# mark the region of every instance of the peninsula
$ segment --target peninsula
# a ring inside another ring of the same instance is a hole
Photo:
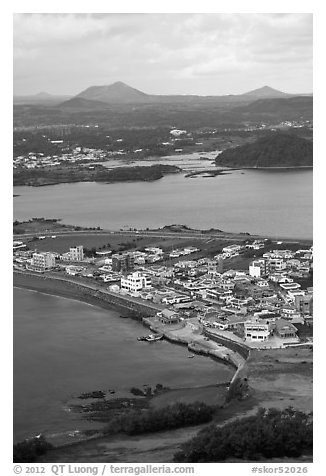
[[[122,167],[118,167],[113,169],[109,169],[100,164],[90,166],[59,166],[54,169],[50,167],[28,169],[22,168],[14,170],[13,179],[13,185],[16,186],[22,185],[35,186],[53,185],[61,183],[86,182],[100,182],[109,183],[133,181],[152,181],[157,180],[168,174],[181,172],[181,169],[172,165],[165,165],[161,164],[148,166]]]

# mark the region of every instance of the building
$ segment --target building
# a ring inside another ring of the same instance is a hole
[[[281,272],[285,270],[286,268],[286,262],[281,258],[271,258],[268,260],[269,270],[272,272]]]
[[[157,316],[161,322],[165,324],[169,324],[178,323],[180,320],[179,314],[175,312],[167,309],[162,310],[164,311],[158,313]]]
[[[134,268],[135,256],[131,253],[124,253],[122,254],[116,254],[112,255],[112,270],[115,271],[129,271]]]
[[[70,248],[70,257],[71,261],[82,261],[84,258],[83,246],[81,245],[78,246]]]
[[[266,259],[259,259],[251,262],[249,266],[249,274],[251,277],[258,278],[265,276],[269,273],[269,268],[268,263]]]
[[[283,339],[289,339],[297,338],[297,328],[292,324],[285,320],[281,318],[281,319],[276,320],[275,325],[275,330],[278,336]]]
[[[49,252],[43,252],[39,253],[33,253],[31,261],[31,265],[27,268],[38,272],[44,272],[48,270],[49,270],[55,266],[55,256],[53,253]]]
[[[313,313],[313,295],[311,294],[307,294],[305,295],[295,295],[294,298],[295,309],[301,313],[301,314],[308,315],[312,315]]]
[[[218,274],[223,272],[223,260],[221,257],[214,260],[207,260],[207,273],[211,275]]]
[[[121,290],[127,291],[130,292],[137,292],[145,288],[147,288],[151,287],[151,279],[148,275],[142,274],[139,272],[135,272],[133,273],[121,278]]]
[[[231,256],[238,254],[243,248],[243,246],[235,244],[227,246],[222,249],[222,252]]]
[[[66,266],[65,270],[67,274],[72,275],[72,276],[79,275],[84,271],[86,270],[86,268],[78,266],[72,265],[68,265],[70,266]]]
[[[253,341],[264,341],[268,339],[271,333],[271,324],[270,320],[266,319],[258,319],[252,318],[254,319],[249,320],[244,323],[244,335],[246,340]]]

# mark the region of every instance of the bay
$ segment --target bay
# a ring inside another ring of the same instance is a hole
[[[14,440],[18,441],[42,432],[51,441],[61,441],[71,432],[99,425],[81,419],[80,415],[69,411],[69,401],[84,392],[113,389],[117,391],[129,391],[132,386],[141,387],[145,384],[154,386],[158,383],[174,388],[182,388],[209,385],[227,381],[232,377],[234,370],[227,366],[197,354],[194,359],[188,359],[189,353],[186,347],[180,346],[164,341],[150,343],[137,341],[137,336],[147,334],[148,330],[138,321],[130,319],[122,319],[117,312],[103,309],[77,301],[36,292],[14,288]]]
[[[85,226],[101,226],[102,228],[116,230],[121,228],[132,227],[143,229],[160,227],[172,223],[183,224],[195,228],[215,228],[232,232],[246,232],[268,236],[312,239],[313,232],[313,173],[311,169],[280,169],[258,170],[233,171],[216,177],[206,177],[186,178],[184,174],[169,175],[155,182],[136,182],[105,184],[101,183],[79,183],[40,187],[14,187],[14,193],[20,196],[14,198],[14,219],[22,220],[37,217],[62,218],[64,223]]]

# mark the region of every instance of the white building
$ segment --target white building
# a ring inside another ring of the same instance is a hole
[[[271,326],[269,320],[261,319],[253,319],[244,323],[244,331],[245,339],[251,341],[264,341],[268,339],[270,335],[271,331]]]
[[[151,287],[151,278],[148,276],[139,272],[135,272],[133,273],[121,278],[121,290],[123,290],[131,292],[136,292],[141,290],[145,288]]]
[[[70,253],[71,261],[81,261],[84,259],[83,246],[81,245],[78,246],[70,248]]]
[[[243,247],[244,246],[234,244],[232,245],[227,246],[222,249],[223,253],[227,253],[232,255],[239,252]]]
[[[187,133],[187,131],[186,130],[182,130],[174,129],[170,131],[170,134],[175,137],[178,137]]]
[[[249,266],[249,274],[250,276],[255,278],[259,278],[265,275],[267,271],[266,262],[264,259],[259,259],[251,262]]]
[[[55,266],[55,256],[53,253],[47,252],[42,252],[40,253],[33,253],[32,259],[31,260],[31,264],[32,268],[36,271],[43,272],[52,268]]]

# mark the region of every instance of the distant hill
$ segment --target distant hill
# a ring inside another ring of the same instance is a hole
[[[211,104],[221,105],[230,104],[240,104],[249,103],[256,99],[265,98],[291,97],[291,95],[276,90],[270,87],[266,86],[244,94],[235,95],[211,96],[189,95],[161,95],[147,94],[124,83],[119,81],[109,85],[99,86],[92,86],[81,92],[75,97],[93,101],[97,101],[110,104],[136,104],[141,105],[161,103],[172,104],[206,105]]]
[[[116,82],[112,84],[105,86],[92,86],[78,94],[75,98],[81,98],[94,101],[100,101],[106,103],[141,103],[150,101],[150,96],[136,89],[129,86],[122,82]]]
[[[289,94],[288,94],[278,90],[272,88],[268,86],[263,86],[263,87],[250,91],[242,95],[247,96],[251,96],[257,98],[270,98],[285,97],[289,97],[293,95]]]
[[[245,105],[238,106],[232,110],[242,114],[246,114],[251,116],[256,115],[258,119],[263,114],[264,116],[269,115],[284,119],[300,119],[300,115],[307,119],[312,119],[313,113],[313,97],[309,96],[293,96],[295,97],[275,98],[271,98],[259,99]]]
[[[272,167],[288,167],[313,166],[313,145],[311,141],[299,137],[295,135],[275,132],[261,138],[253,143],[225,150],[223,153],[216,157],[215,162],[217,166],[223,166],[241,168]]]
[[[60,110],[65,110],[69,112],[82,111],[95,111],[107,109],[110,106],[106,103],[101,101],[95,100],[86,99],[82,97],[77,96],[66,101],[59,105]]]
[[[224,128],[241,127],[245,124],[264,122],[272,125],[288,120],[312,120],[312,97],[293,97],[281,92],[276,93],[286,96],[278,97],[266,97],[260,98],[259,94],[266,95],[274,95],[276,90],[265,86],[257,90],[238,95],[210,96],[186,95],[154,95],[145,93],[120,82],[106,86],[93,86],[84,90],[76,96],[63,98],[59,101],[57,96],[39,95],[29,98],[14,98],[14,126],[19,127],[52,124],[87,124],[92,123],[101,124],[107,127],[176,127],[181,129],[207,127]]]

